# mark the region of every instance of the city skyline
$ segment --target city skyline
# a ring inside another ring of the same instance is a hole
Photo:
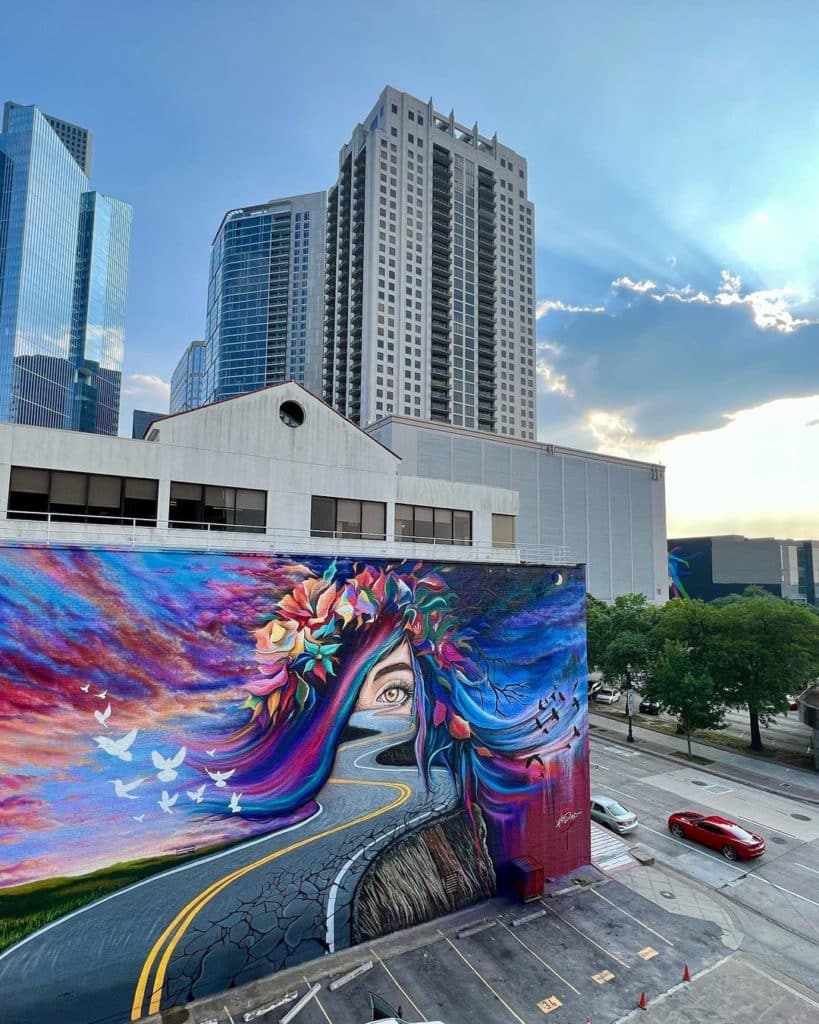
[[[158,32],[117,11],[87,39],[58,8],[46,29],[35,28],[30,12],[14,11],[8,25],[22,41],[31,35],[43,60],[34,67],[30,43],[4,61],[4,92],[95,129],[100,176],[137,207],[122,417],[134,406],[160,409],[174,365],[189,338],[203,336],[208,249],[214,226],[226,209],[327,186],[335,177],[335,156],[354,122],[387,82],[420,97],[434,96],[524,154],[529,161],[529,197],[537,209],[538,413],[540,439],[661,461],[667,465],[669,531],[681,535],[738,531],[747,535],[812,536],[819,486],[803,469],[819,456],[819,387],[814,384],[817,261],[811,246],[815,186],[795,143],[817,119],[811,97],[816,76],[807,40],[816,15],[806,10],[798,40],[752,3],[739,24],[728,7],[716,7],[705,23],[682,12],[658,12],[645,25],[636,11],[615,12],[597,3],[569,13],[523,4],[512,27],[490,9],[435,9],[437,32],[419,36],[405,55],[382,43],[385,22],[364,2],[356,32],[327,4],[307,12],[270,10],[248,3],[255,24],[253,38],[227,38],[225,14],[206,4],[194,26],[182,11],[158,13]],[[67,38],[85,55],[97,50],[108,88],[69,76]],[[327,32],[309,55],[282,47],[275,62],[257,59],[280,39],[304,36],[318,18]],[[210,70],[225,56],[237,61],[241,49],[243,84],[216,81]],[[354,36],[367,70],[353,82],[338,72]],[[793,60],[757,76],[771,45],[786,45]],[[105,34],[135,38],[133,54],[105,53]],[[150,44],[154,71],[146,94],[140,53]],[[230,144],[214,146],[214,125],[231,119]],[[387,14],[390,31],[405,27]]]

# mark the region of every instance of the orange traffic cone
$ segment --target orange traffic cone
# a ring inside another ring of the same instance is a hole
[[[646,993],[643,991],[641,994],[638,1005],[638,1008],[645,1010],[647,1009],[647,1000]]]
[[[683,976],[683,982],[691,982],[691,977],[690,973],[687,963],[684,967]]]

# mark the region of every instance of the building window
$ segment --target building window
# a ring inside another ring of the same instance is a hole
[[[515,516],[492,513],[492,544],[496,547],[515,547]]]
[[[442,544],[472,545],[472,513],[465,510],[457,510],[400,504],[396,504],[395,519],[395,540],[400,541]]]
[[[313,495],[311,506],[311,536],[326,536],[374,540],[384,540],[386,536],[386,503]]]
[[[22,467],[12,467],[8,500],[8,518],[27,519],[41,519],[50,518],[56,521],[108,523],[122,525],[156,526],[158,481],[140,478],[124,478],[99,474],[88,474]]]
[[[169,510],[169,523],[171,527],[194,529],[208,529],[233,532],[264,532],[266,523],[266,491],[179,482],[171,482]]]

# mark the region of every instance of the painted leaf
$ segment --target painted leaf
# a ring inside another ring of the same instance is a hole
[[[433,723],[435,726],[439,726],[444,722],[446,715],[446,707],[441,701],[436,701],[433,710]]]
[[[459,715],[453,715],[449,722],[449,733],[454,739],[461,740],[468,739],[471,735],[471,729],[468,722]]]
[[[299,708],[303,708],[307,700],[310,691],[309,686],[303,679],[300,678],[296,689],[296,700]]]
[[[271,717],[274,718],[279,707],[281,696],[281,691],[277,690],[269,695],[267,699],[267,703],[268,711]]]

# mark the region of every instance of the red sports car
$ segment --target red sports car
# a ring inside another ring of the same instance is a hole
[[[729,819],[715,815],[706,816],[694,811],[675,812],[668,818],[668,826],[673,836],[689,839],[721,852],[724,857],[731,861],[754,858],[762,855],[767,847],[765,841],[761,836],[750,833]]]

